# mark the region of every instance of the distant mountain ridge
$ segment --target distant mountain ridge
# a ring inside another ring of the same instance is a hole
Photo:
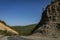
[[[11,28],[17,31],[17,33],[18,31],[20,35],[31,35],[31,33],[37,24],[29,24],[31,25],[21,26],[12,26]]]
[[[24,26],[11,26],[7,25],[4,21],[0,20],[0,28],[1,26],[0,31],[1,32],[8,33],[5,35],[30,35],[32,31],[35,27],[37,24],[32,24]],[[3,34],[4,33],[2,33],[2,34]]]

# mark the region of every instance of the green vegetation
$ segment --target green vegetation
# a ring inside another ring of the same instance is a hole
[[[20,36],[21,35],[30,35],[33,29],[35,28],[36,24],[31,24],[33,25],[21,26],[13,26],[9,28],[11,28],[18,32]],[[7,30],[0,30],[0,35],[9,36],[13,36],[16,35],[10,32],[7,32]]]
[[[11,27],[4,22],[4,21],[0,20],[0,22],[9,27]]]
[[[15,31],[19,32],[20,35],[30,35],[33,29],[35,28],[36,24],[31,24],[33,25],[21,26],[12,26],[12,29],[17,30]]]
[[[30,35],[32,31],[35,27],[37,24],[33,24],[25,26],[11,26],[7,25],[4,21],[0,20],[0,22],[7,26],[8,26],[8,27],[13,29],[19,33],[19,35]],[[16,34],[10,33],[12,32],[7,32],[7,30],[2,31],[4,30],[0,30],[0,34],[2,34],[6,36],[11,36]]]
[[[6,31],[8,30],[0,30],[0,35],[8,36],[12,36],[12,33],[8,32]]]
[[[7,25],[4,21],[0,20],[0,22],[4,24],[5,25]]]

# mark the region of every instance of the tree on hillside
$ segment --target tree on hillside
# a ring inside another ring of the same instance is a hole
[[[7,25],[4,21],[0,20],[0,22],[4,24],[5,25]]]

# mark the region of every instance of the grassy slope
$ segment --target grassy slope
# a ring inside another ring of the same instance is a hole
[[[0,20],[0,22],[9,27],[20,33],[20,35],[26,35],[30,34],[33,29],[34,29],[37,24],[33,24],[25,26],[12,26],[12,27],[6,24],[4,21]],[[8,35],[12,35],[11,34],[10,32],[0,30],[0,34]]]
[[[36,25],[37,24],[30,24],[32,25],[22,26],[12,26],[12,30],[13,29],[20,33],[20,35],[27,35],[31,34],[31,32],[34,28]]]

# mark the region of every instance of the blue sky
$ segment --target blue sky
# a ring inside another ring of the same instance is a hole
[[[20,26],[32,24],[37,23],[39,22],[41,18],[42,10],[44,8],[49,4],[50,4],[50,0],[0,0],[0,20],[1,20],[5,21],[8,25],[13,26],[17,25],[15,26],[19,25],[17,26],[21,25]]]

